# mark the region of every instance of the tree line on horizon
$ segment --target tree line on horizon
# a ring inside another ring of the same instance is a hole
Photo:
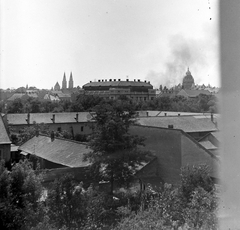
[[[0,102],[0,112],[5,113],[47,113],[52,112],[56,113],[61,112],[78,112],[91,111],[95,109],[95,107],[101,103],[105,103],[108,104],[112,101],[128,101],[135,110],[144,110],[167,111],[190,112],[200,112],[198,113],[206,112],[217,113],[219,112],[218,105],[218,98],[214,95],[207,95],[201,94],[196,98],[188,98],[181,96],[176,96],[170,97],[168,96],[158,97],[148,101],[136,101],[129,99],[126,95],[121,96],[117,99],[106,99],[102,97],[91,95],[79,95],[72,101],[61,101],[59,102],[43,101],[33,98],[29,98],[26,100],[16,99],[12,102]]]

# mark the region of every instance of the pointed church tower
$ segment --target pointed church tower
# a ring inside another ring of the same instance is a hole
[[[63,90],[67,88],[67,83],[66,79],[65,72],[64,73],[62,84],[62,88]]]
[[[69,89],[73,89],[73,82],[72,73],[71,71],[69,82]]]

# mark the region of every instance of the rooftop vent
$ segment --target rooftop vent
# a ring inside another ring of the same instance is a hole
[[[121,79],[118,79],[118,81],[121,81]]]
[[[98,82],[101,82],[101,80],[98,80]]]
[[[92,81],[89,82],[92,83]]]
[[[102,79],[102,82],[104,82],[104,79]]]
[[[167,116],[167,113],[164,113],[165,116]]]
[[[137,79],[134,79],[134,83],[136,80]]]
[[[109,79],[110,83],[112,80],[113,79]]]
[[[138,79],[138,82],[140,82],[140,79]]]
[[[75,118],[74,118],[76,121],[77,123],[78,121],[79,114],[77,113]]]
[[[127,83],[129,80],[130,79],[126,79]]]
[[[146,83],[148,81],[145,80],[144,82]]]
[[[180,113],[177,115],[180,116]]]
[[[170,129],[173,129],[173,125],[168,125],[169,130]]]
[[[53,114],[51,119],[54,124],[55,122],[55,114]]]
[[[116,81],[116,79],[113,80]]]

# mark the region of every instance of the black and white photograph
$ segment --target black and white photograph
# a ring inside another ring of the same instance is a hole
[[[240,2],[233,0],[228,1],[212,0],[13,0],[0,0],[0,216],[0,229],[40,230],[146,230],[150,229],[181,230],[229,230],[240,229],[240,175],[239,171],[240,155],[240,108],[240,43]]]

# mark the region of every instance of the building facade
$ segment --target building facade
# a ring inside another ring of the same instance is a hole
[[[125,82],[120,79],[110,79],[108,80],[99,80],[95,82],[90,82],[82,86],[83,90],[81,93],[87,95],[95,95],[103,97],[110,99],[117,99],[122,96],[126,96],[131,99],[137,101],[146,101],[153,100],[156,96],[156,90],[154,90],[152,85],[148,82],[146,81],[142,81],[134,79],[134,81],[130,81],[127,78]]]

